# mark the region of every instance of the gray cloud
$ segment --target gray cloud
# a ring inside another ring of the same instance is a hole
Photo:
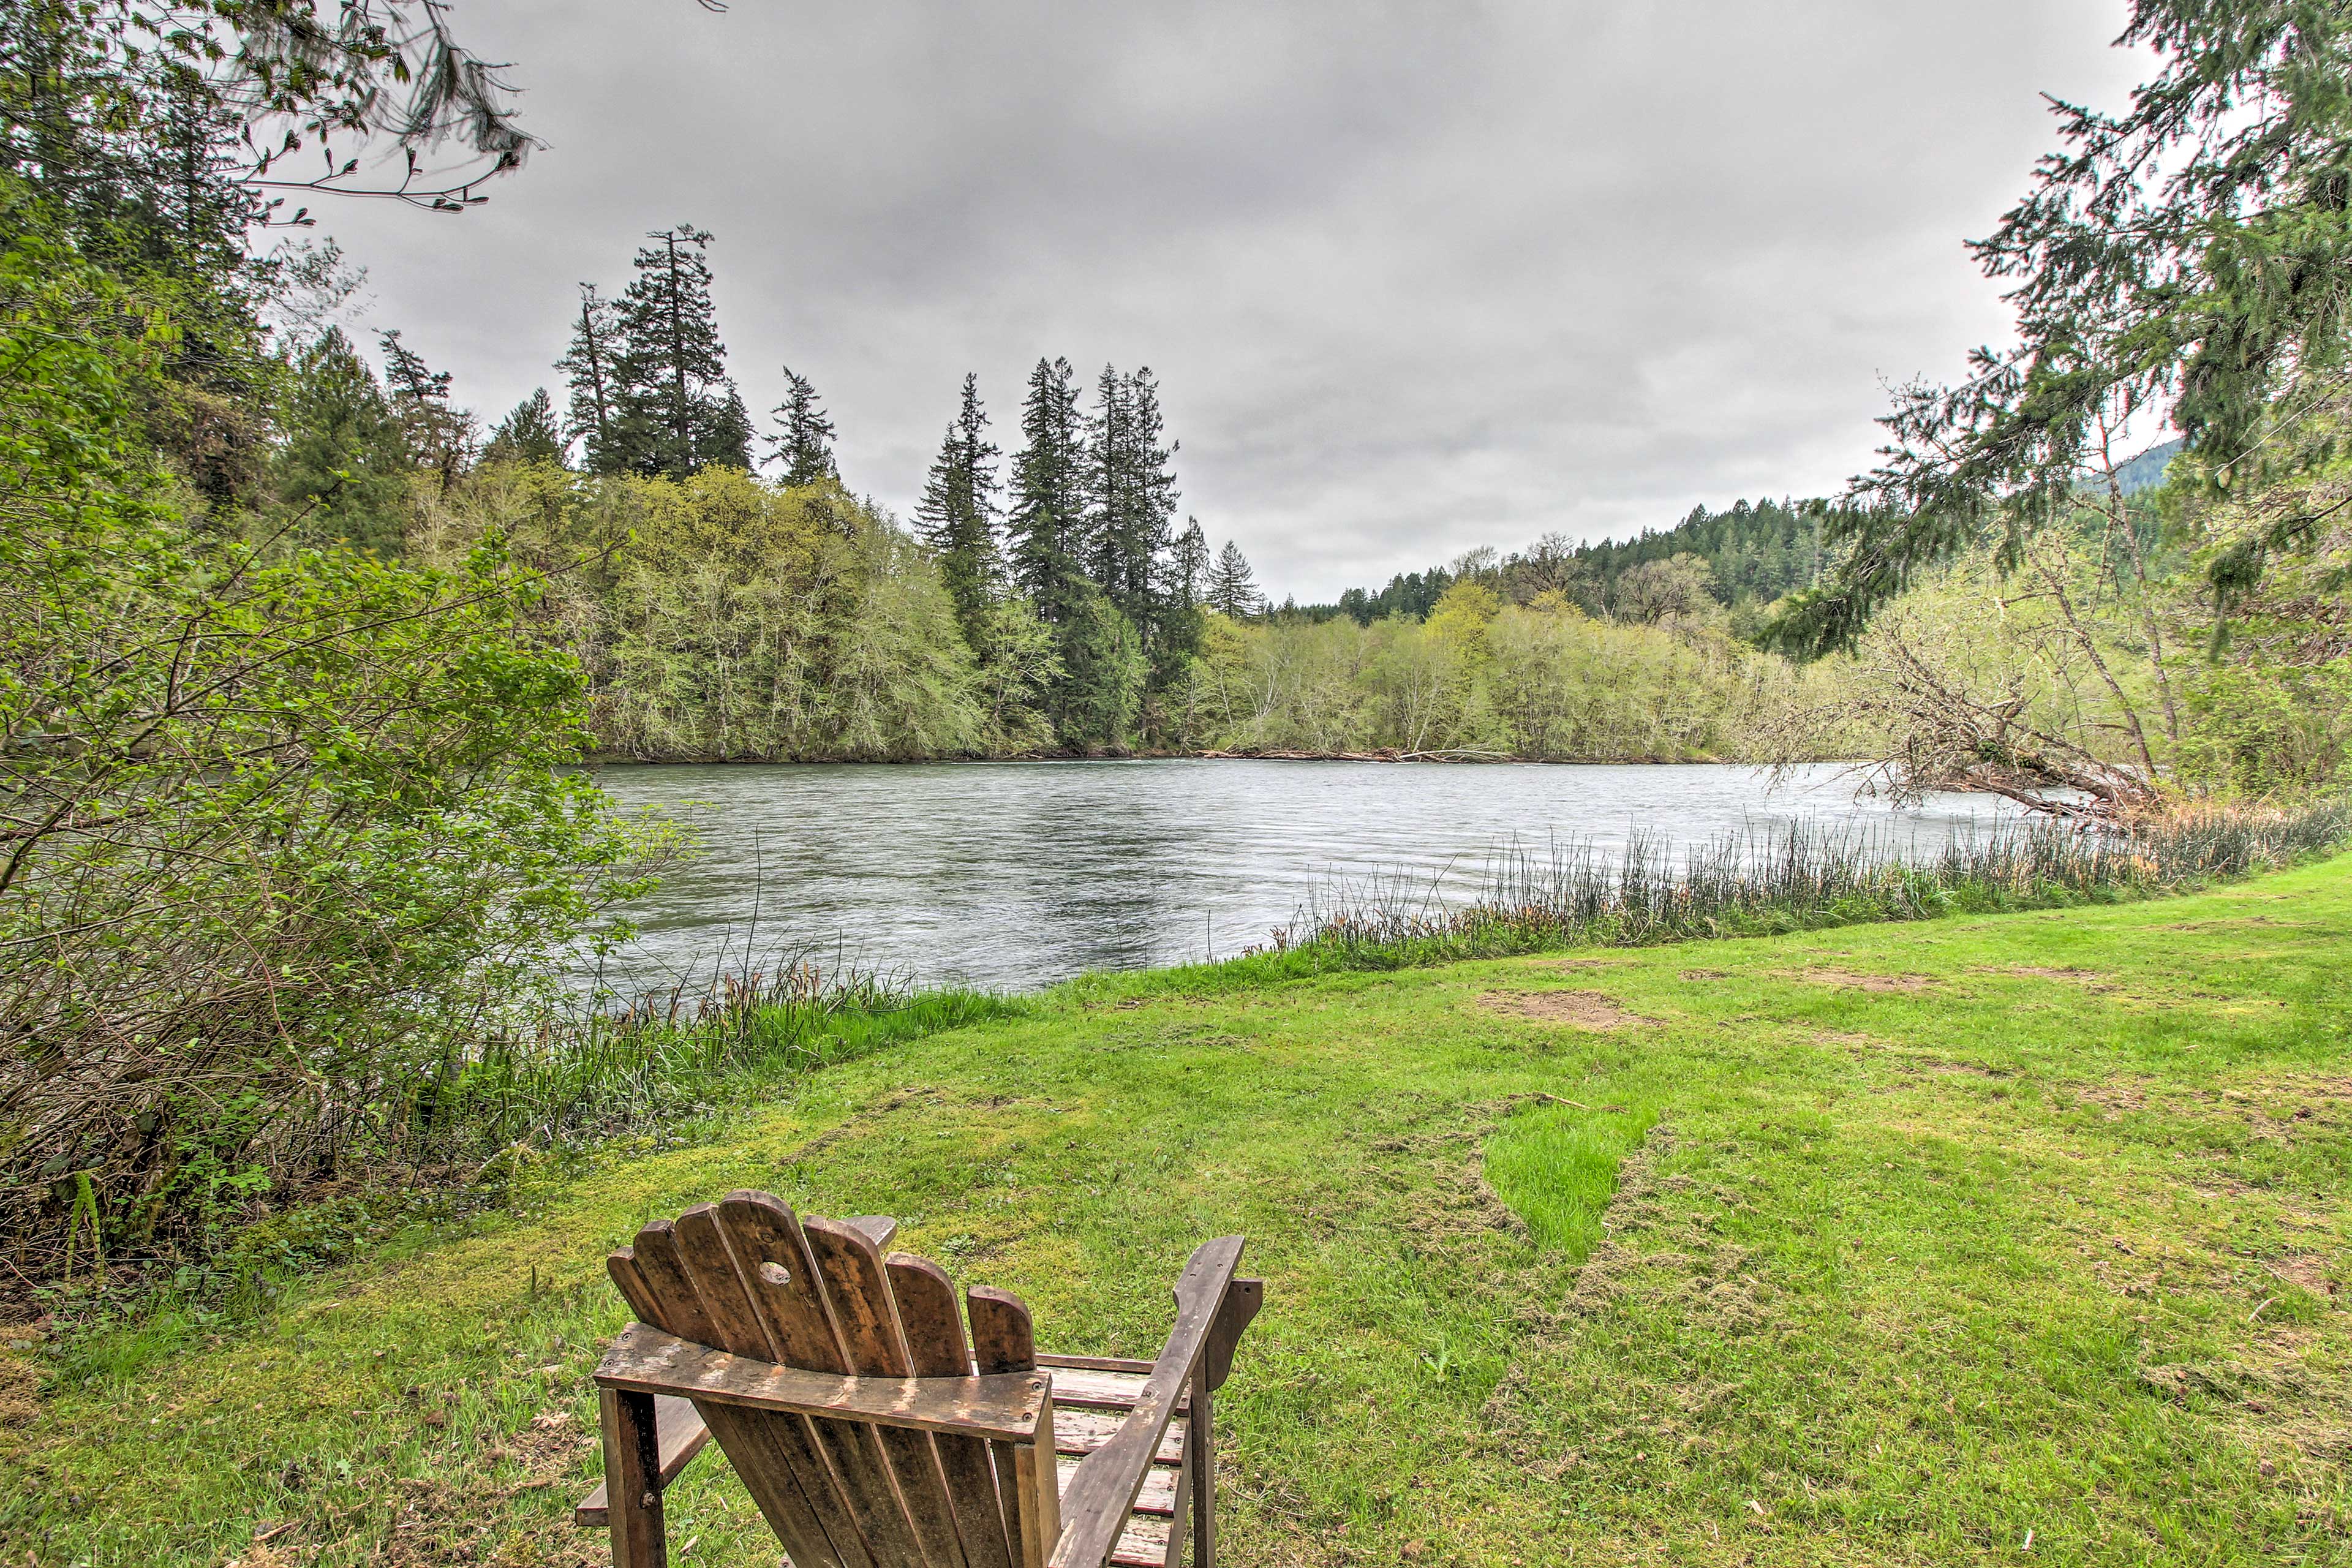
[[[551,148],[461,219],[375,205],[331,208],[325,220],[371,277],[372,313],[457,374],[464,396],[491,416],[552,375],[578,279],[617,286],[645,230],[685,219],[710,228],[730,363],[757,410],[778,400],[784,361],[814,379],[839,424],[845,477],[902,512],[911,506],[965,370],[979,371],[1002,445],[1014,445],[1020,381],[1038,354],[1155,367],[1163,384],[1186,500],[1213,538],[1237,537],[1274,591],[1316,599],[1487,542],[1509,549],[1549,529],[1591,538],[1669,524],[1696,503],[1827,491],[1869,460],[1885,381],[1947,374],[2004,318],[1959,243],[1992,226],[2050,134],[2041,93],[2115,102],[2138,73],[2106,44],[2122,25],[2121,0],[1975,0],[1966,5],[1680,3],[992,5],[743,1],[713,16],[681,0],[463,0],[456,16],[478,50],[515,61],[530,125]]]

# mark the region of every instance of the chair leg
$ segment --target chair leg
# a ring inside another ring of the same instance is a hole
[[[1185,1467],[1191,1485],[1192,1521],[1192,1568],[1215,1568],[1216,1542],[1213,1398],[1202,1379],[1195,1379],[1191,1393]]]
[[[649,1394],[607,1388],[601,1391],[601,1417],[613,1568],[667,1568],[667,1552],[654,1397]]]

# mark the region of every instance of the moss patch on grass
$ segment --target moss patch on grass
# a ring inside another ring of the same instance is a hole
[[[641,1222],[740,1185],[772,1188],[814,1213],[897,1215],[905,1246],[1029,1299],[1054,1349],[1149,1355],[1167,1326],[1169,1280],[1198,1239],[1242,1230],[1269,1297],[1219,1409],[1227,1548],[1234,1563],[1980,1563],[2039,1560],[2108,1563],[2344,1562],[2352,1408],[2346,1203],[2352,1141],[2352,857],[2189,900],[1705,943],[1612,954],[1564,978],[1556,956],[1243,984],[1209,971],[1106,979],[1045,999],[1026,1016],[945,1033],[820,1073],[692,1147],[646,1150],[445,1230],[403,1233],[366,1262],[296,1282],[265,1315],[230,1325],[178,1317],[25,1351],[47,1374],[38,1415],[0,1435],[0,1561],[15,1564],[593,1563],[604,1546],[566,1517],[594,1476],[591,1369],[623,1315],[600,1261]],[[706,1458],[675,1493],[671,1537],[688,1564],[773,1563],[778,1552],[725,1465]],[[1584,994],[1645,1026],[1594,1029],[1497,1010],[1488,1000]]]

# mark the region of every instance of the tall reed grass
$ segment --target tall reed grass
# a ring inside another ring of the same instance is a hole
[[[2042,817],[2011,820],[1955,839],[1931,857],[1912,858],[1880,832],[1803,822],[1774,829],[1745,829],[1681,848],[1660,836],[1637,835],[1622,853],[1609,854],[1586,840],[1554,844],[1540,855],[1514,848],[1489,863],[1482,888],[1465,901],[1448,900],[1434,884],[1389,878],[1337,889],[1241,960],[1296,973],[1323,967],[1392,967],[1580,945],[1628,945],[2144,897],[2289,864],[2352,837],[2352,805],[2329,801],[2294,808],[2200,808],[2126,825],[2087,826]]]
[[[824,966],[803,953],[742,973],[721,967],[623,999],[604,991],[542,1012],[534,1027],[493,1040],[424,1089],[415,1108],[417,1129],[451,1153],[593,1138],[648,1124],[675,1121],[754,1095],[763,1087],[924,1035],[1017,1012],[1022,1005],[1013,998],[965,990],[917,990],[909,980],[844,961]]]

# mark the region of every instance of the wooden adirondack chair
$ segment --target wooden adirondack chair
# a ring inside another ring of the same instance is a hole
[[[797,1568],[1090,1568],[1215,1563],[1212,1394],[1227,1378],[1235,1342],[1262,1304],[1262,1281],[1234,1278],[1244,1238],[1226,1237],[1200,1247],[1175,1284],[1176,1325],[1155,1362],[1036,1354],[1027,1308],[1013,1295],[981,1288],[965,1293],[970,1339],[950,1279],[931,1261],[884,1251],[897,1228],[889,1219],[801,1219],[772,1194],[740,1191],[647,1226],[608,1259],[609,1273],[638,1320],[614,1341],[598,1368],[606,1481],[578,1506],[581,1523],[609,1528],[614,1568],[662,1568],[667,1560],[661,1493],[710,1437],[716,1439]]]

